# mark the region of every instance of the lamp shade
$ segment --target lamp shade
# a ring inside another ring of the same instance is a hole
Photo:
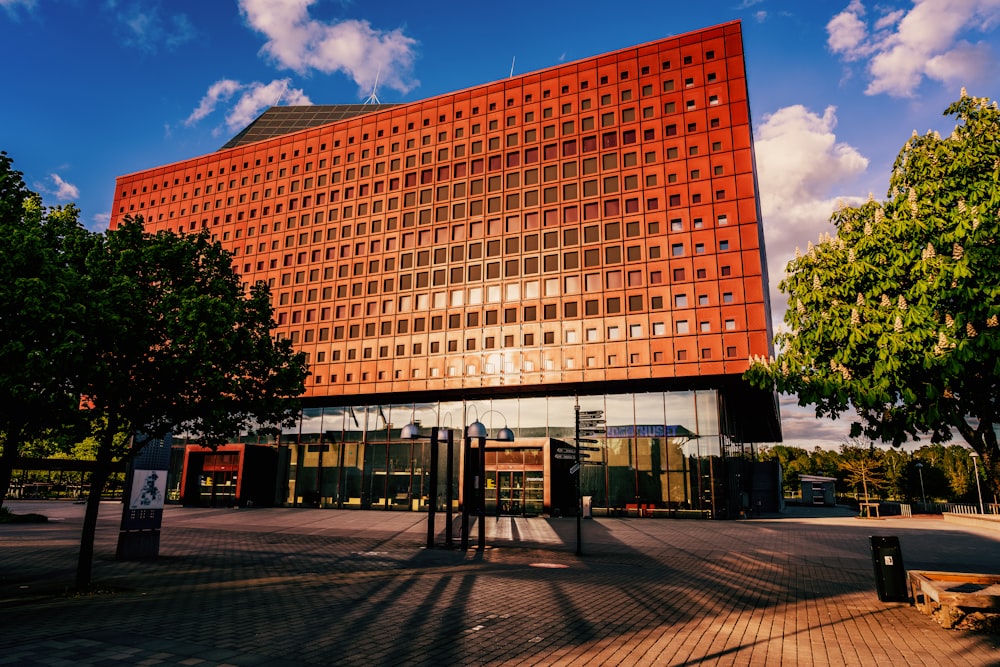
[[[400,434],[400,439],[416,439],[420,437],[419,432],[419,427],[415,423],[411,422],[406,425],[401,429]]]
[[[446,442],[448,439],[450,431],[448,428],[442,427],[437,428],[437,440],[440,442]]]
[[[497,432],[496,441],[507,442],[511,442],[515,440],[514,434],[512,430],[505,426]]]
[[[487,429],[478,419],[469,425],[466,430],[466,436],[472,438],[487,438]]]

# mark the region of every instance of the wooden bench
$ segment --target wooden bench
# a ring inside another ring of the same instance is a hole
[[[1000,575],[927,571],[914,571],[908,573],[910,590],[914,605],[925,614],[930,615],[938,606],[945,612],[942,616],[942,626],[949,629],[952,625],[951,609],[1000,612]]]
[[[870,518],[872,518],[872,510],[874,510],[875,518],[880,518],[879,513],[880,503],[874,502],[863,502],[859,504],[860,516]]]

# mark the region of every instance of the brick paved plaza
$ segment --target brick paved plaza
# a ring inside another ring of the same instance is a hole
[[[898,535],[907,568],[1000,573],[1000,531],[955,525],[931,518],[858,520],[837,510],[799,510],[793,515],[736,522],[683,521],[659,519],[596,519],[584,523],[584,557],[574,556],[576,519],[487,519],[487,551],[425,550],[426,518],[424,514],[294,509],[199,509],[167,507],[159,560],[121,563],[114,560],[120,504],[104,503],[98,528],[94,580],[109,592],[77,598],[61,594],[72,583],[83,511],[81,504],[9,502],[14,513],[41,512],[53,519],[47,524],[0,525],[0,664],[33,665],[806,665],[1000,665],[999,637],[944,629],[909,605],[880,602],[875,592],[868,535]]]

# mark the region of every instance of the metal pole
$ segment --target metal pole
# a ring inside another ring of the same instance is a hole
[[[976,479],[977,491],[979,501],[980,511],[981,514],[985,514],[984,504],[983,503],[979,476],[978,471],[978,454],[974,452],[971,455],[974,462],[975,474]]]
[[[438,474],[439,459],[438,444],[438,428],[434,427],[431,434],[430,445],[430,467],[428,497],[427,540],[426,548],[430,549],[434,548],[436,508],[437,504]]]
[[[921,485],[922,499],[924,507],[925,512],[927,503],[923,477],[922,476],[922,469],[923,465],[920,463],[916,464]]]
[[[477,498],[478,504],[478,542],[477,551],[485,551],[485,516],[486,494],[485,484],[486,472],[486,438],[478,438],[478,445],[479,449],[478,456],[478,494]]]
[[[472,476],[471,455],[471,438],[466,435],[464,438],[463,451],[462,479],[463,483],[463,490],[461,502],[462,507],[460,548],[467,551],[469,547],[469,520],[471,497],[471,480]]]
[[[582,512],[583,514],[581,475],[582,476],[580,430],[580,408],[578,402],[575,406],[575,423],[576,427],[575,440],[575,449],[576,453],[575,464],[576,470],[575,477],[575,481],[577,505],[576,530],[576,555],[582,555]]]
[[[446,468],[446,516],[445,537],[447,548],[453,548],[453,502],[454,490],[453,486],[454,478],[454,457],[453,446],[454,442],[452,429],[448,429],[447,433]]]

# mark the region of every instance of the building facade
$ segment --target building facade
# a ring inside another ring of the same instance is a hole
[[[267,442],[245,433],[233,442],[277,447],[277,503],[420,510],[443,493],[428,487],[429,443],[399,440],[400,429],[410,422],[461,430],[477,418],[493,430],[508,425],[516,440],[488,445],[487,502],[490,509],[514,514],[573,511],[572,476],[558,450],[572,440],[574,405],[605,411],[608,431],[578,474],[596,509],[687,512],[716,517],[736,516],[746,505],[746,456],[757,442],[781,440],[775,396],[749,388],[741,379],[751,355],[769,355],[771,335],[766,273],[740,24],[734,22],[408,104],[271,108],[218,152],[118,178],[111,226],[129,215],[143,215],[149,231],[208,232],[233,253],[234,268],[249,282],[266,281],[272,290],[278,333],[307,354],[311,372],[299,426]],[[200,478],[207,487],[228,482],[215,471]]]

